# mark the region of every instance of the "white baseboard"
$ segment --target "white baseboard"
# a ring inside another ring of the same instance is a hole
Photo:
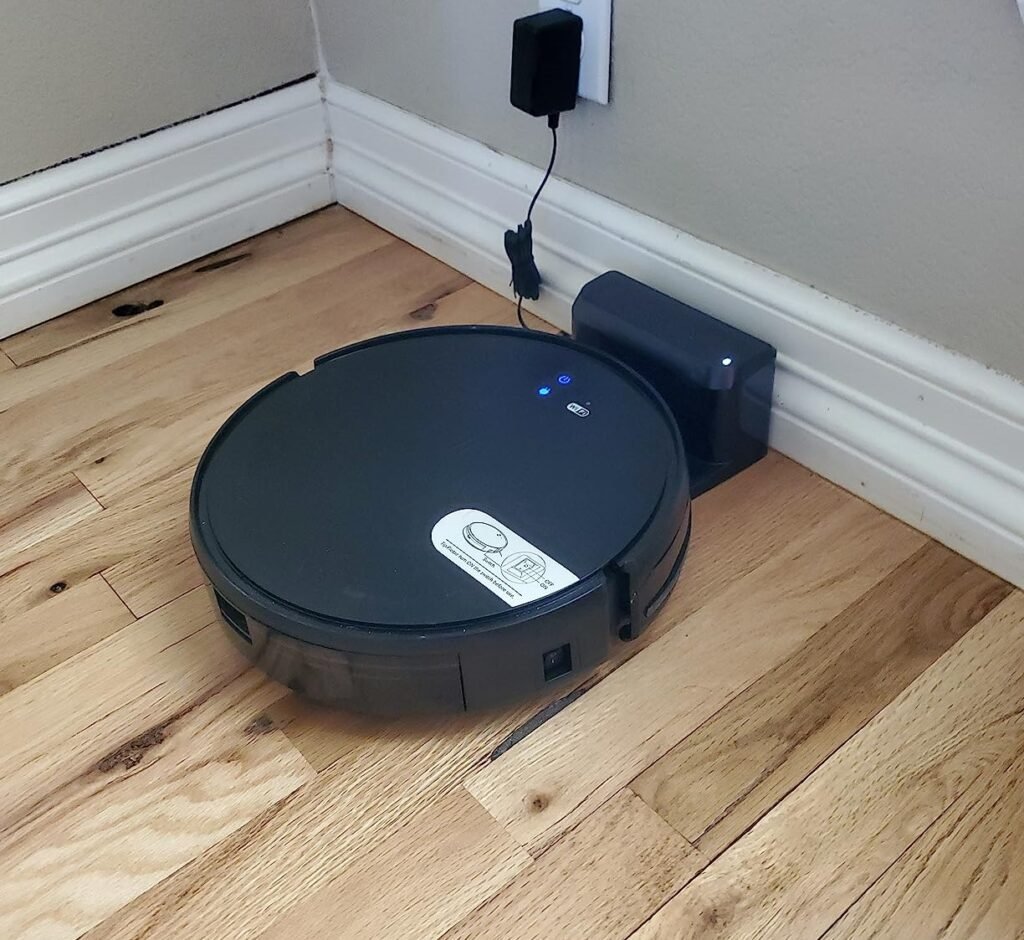
[[[1012,581],[1024,587],[1024,386],[822,293],[588,191],[556,179],[550,183],[534,214],[537,262],[545,280],[544,297],[530,308],[561,328],[569,328],[571,302],[584,282],[607,270],[617,269],[773,343],[779,350],[772,446]],[[378,100],[334,84],[326,92],[338,201],[496,290],[508,294],[509,271],[503,250],[503,230],[521,220],[540,175],[538,169]]]
[[[4,337],[100,297],[333,202],[320,88],[312,79],[0,187],[0,337]]]

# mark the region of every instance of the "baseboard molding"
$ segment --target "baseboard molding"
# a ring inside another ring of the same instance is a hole
[[[0,337],[4,337],[151,276],[333,202],[320,85],[312,79],[0,187]]]
[[[545,279],[544,297],[530,308],[554,324],[568,329],[571,302],[584,282],[606,270],[618,269],[772,342],[780,352],[771,444],[777,449],[1020,586],[1024,578],[1024,386],[827,295],[581,188],[553,179],[534,213],[538,265]],[[538,169],[366,95],[336,84],[326,89],[337,200],[497,291],[507,293],[509,274],[501,240],[506,226],[520,220],[540,175]]]

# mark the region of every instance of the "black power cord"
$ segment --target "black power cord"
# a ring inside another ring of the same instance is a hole
[[[517,319],[522,328],[530,330],[523,317],[522,306],[524,298],[534,300],[539,298],[542,280],[533,254],[532,223],[532,213],[539,198],[552,173],[557,154],[559,114],[555,113],[548,116],[548,123],[552,136],[552,148],[546,172],[530,203],[524,223],[520,224],[515,231],[507,230],[504,237],[505,249],[511,263],[512,273],[511,285],[517,300]]]

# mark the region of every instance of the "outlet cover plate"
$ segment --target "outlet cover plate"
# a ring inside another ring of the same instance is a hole
[[[539,0],[538,12],[557,8],[566,10],[579,16],[584,20],[583,45],[579,89],[579,96],[605,105],[609,103],[612,23],[612,0]]]

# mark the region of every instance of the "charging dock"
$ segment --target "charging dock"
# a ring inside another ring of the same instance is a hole
[[[602,351],[631,366],[654,386],[671,409],[682,434],[690,478],[691,496],[697,497],[766,455],[777,351],[769,344],[618,272],[607,272],[584,286],[572,307],[572,334],[580,343]]]

